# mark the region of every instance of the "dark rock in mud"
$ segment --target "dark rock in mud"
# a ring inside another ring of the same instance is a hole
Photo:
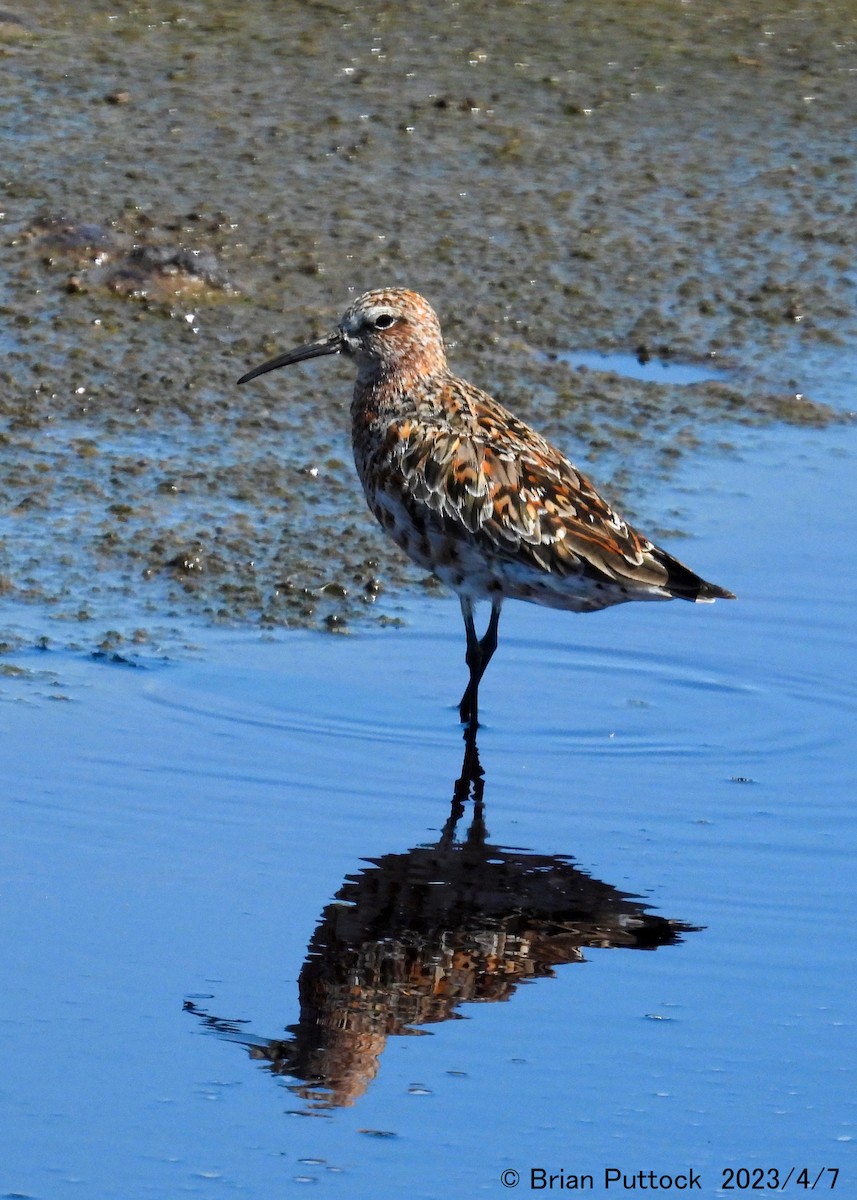
[[[105,273],[102,284],[117,295],[137,297],[156,296],[185,296],[213,291],[236,291],[219,266],[215,255],[209,250],[151,246],[136,246],[124,258]]]

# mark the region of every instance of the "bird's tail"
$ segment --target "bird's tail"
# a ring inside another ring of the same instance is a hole
[[[720,586],[703,579],[680,561],[661,549],[656,552],[657,561],[666,569],[668,576],[663,588],[673,597],[693,602],[711,603],[717,599],[736,599],[735,594]]]

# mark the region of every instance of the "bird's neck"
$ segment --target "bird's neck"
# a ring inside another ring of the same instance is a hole
[[[435,353],[421,355],[415,354],[409,355],[405,361],[386,362],[379,360],[364,360],[359,362],[354,396],[361,392],[383,395],[429,394],[440,386],[449,374],[444,356]]]
[[[439,401],[449,372],[445,370],[431,375],[420,371],[401,370],[374,373],[370,375],[359,374],[355,386],[351,409],[355,427],[385,426],[392,421],[410,416],[428,419],[441,413]]]
[[[406,348],[400,348],[401,352],[387,360],[380,358],[359,356],[357,362],[357,386],[365,388],[397,388],[401,390],[411,390],[418,381],[425,381],[445,376],[448,371],[443,345],[429,342],[424,344],[416,343],[408,344]]]

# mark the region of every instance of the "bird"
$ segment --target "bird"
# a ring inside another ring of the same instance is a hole
[[[707,581],[628,524],[560,450],[488,394],[450,371],[438,316],[424,297],[404,287],[368,290],[351,303],[327,336],[282,353],[242,375],[238,385],[285,366],[323,356],[342,354],[357,367],[350,413],[355,464],[371,512],[403,551],[458,595],[465,628],[468,682],[458,707],[464,729],[478,728],[478,688],[497,646],[501,607],[508,598],[574,612],[591,612],[629,601],[680,599],[697,603],[736,598],[731,591]],[[480,600],[490,602],[490,616],[483,636],[477,634],[473,611]]]

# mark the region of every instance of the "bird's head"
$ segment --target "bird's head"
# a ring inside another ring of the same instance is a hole
[[[426,300],[415,292],[402,288],[388,288],[366,292],[354,301],[343,314],[335,330],[321,340],[303,345],[279,355],[242,376],[239,384],[286,365],[325,355],[343,354],[356,360],[360,381],[399,374],[403,376],[432,375],[445,368],[446,362],[441,332],[437,316]]]

